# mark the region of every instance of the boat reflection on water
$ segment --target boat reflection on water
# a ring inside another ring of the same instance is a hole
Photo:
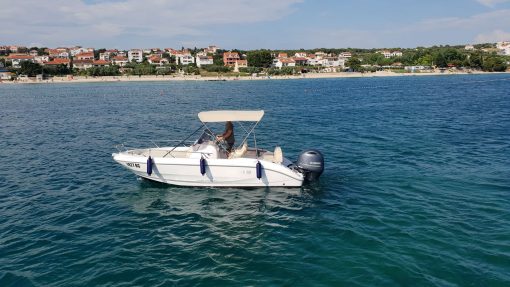
[[[202,216],[211,217],[228,214],[232,216],[248,214],[256,214],[264,212],[276,212],[280,210],[297,210],[312,207],[317,196],[322,194],[320,182],[305,185],[299,188],[274,187],[268,188],[225,188],[203,187],[186,187],[170,186],[166,184],[139,178],[140,183],[137,190],[132,190],[125,193],[125,199],[137,213],[157,213],[161,215],[184,214],[196,214]]]

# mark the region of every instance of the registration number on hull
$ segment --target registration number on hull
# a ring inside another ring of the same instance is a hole
[[[126,163],[127,166],[136,168],[140,168],[140,164],[138,163],[128,163],[130,162]]]

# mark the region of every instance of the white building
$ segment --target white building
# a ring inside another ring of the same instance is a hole
[[[504,42],[498,42],[496,45],[496,46],[498,50],[498,54],[503,55],[510,55],[510,42],[506,41]]]
[[[391,51],[386,50],[382,51],[377,52],[381,54],[388,59],[394,57],[401,57],[403,55],[402,52],[398,51]]]
[[[339,57],[326,57],[318,61],[323,67],[340,67],[344,68],[345,66],[345,58]]]
[[[134,61],[139,62],[139,63],[143,61],[143,51],[140,49],[130,49],[132,50],[128,51],[128,58],[129,62],[133,62]]]
[[[67,49],[68,48],[57,48],[55,49],[48,49],[48,53],[51,58],[59,58],[68,59],[70,54]]]
[[[127,58],[124,56],[116,55],[118,56],[114,56],[111,60],[112,64],[117,65],[121,67],[125,66],[128,62],[128,58]]]
[[[291,58],[278,58],[274,65],[278,68],[280,69],[283,67],[294,67],[296,66],[295,61]]]
[[[464,49],[470,51],[475,50],[474,46],[469,44],[465,46]]]
[[[315,56],[318,58],[326,57],[328,55],[324,52],[320,51],[316,52],[315,51]]]
[[[163,58],[156,56],[151,56],[148,60],[149,63],[155,65],[163,66],[169,64],[169,60],[165,58]]]
[[[209,54],[208,53],[204,51],[199,51],[201,52],[197,52],[196,57],[202,56],[205,57]]]
[[[195,63],[195,59],[191,54],[187,53],[181,53],[176,55],[177,63],[183,65],[188,65],[194,63]]]
[[[400,51],[394,51],[391,53],[391,57],[402,57],[403,55],[404,54]]]
[[[34,61],[37,63],[42,64],[46,62],[49,62],[50,60],[49,56],[47,55],[43,55],[41,56],[36,56],[34,57]]]
[[[404,69],[409,72],[419,72],[428,70],[432,70],[432,67],[428,66],[405,66]]]
[[[7,61],[11,61],[13,69],[14,68],[19,68],[21,67],[21,63],[29,61],[30,62],[34,62],[34,58],[32,56],[25,54],[10,54],[9,56],[5,58]]]
[[[6,69],[0,66],[0,80],[10,80],[12,77],[12,73],[10,72]]]
[[[202,55],[197,55],[196,59],[196,63],[197,67],[200,67],[204,65],[212,65],[213,63],[213,58],[212,56]]]
[[[210,45],[210,46],[207,47],[209,48],[205,48],[204,51],[206,54],[209,53],[213,54],[216,53],[217,49],[218,51],[218,47],[214,45]]]
[[[100,60],[109,61],[117,54],[117,51],[115,50],[108,50],[104,52],[99,54],[99,58]]]
[[[85,53],[89,53],[94,52],[94,49],[92,48],[74,47],[69,50],[71,56],[73,56],[73,57],[79,54]]]

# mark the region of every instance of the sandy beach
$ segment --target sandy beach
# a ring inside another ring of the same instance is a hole
[[[397,73],[389,71],[378,71],[371,73],[345,72],[333,73],[310,73],[297,75],[275,76],[219,76],[211,77],[196,75],[157,75],[135,76],[108,76],[96,77],[74,76],[56,77],[46,80],[36,80],[31,78],[12,81],[0,81],[0,84],[23,84],[46,83],[82,83],[105,82],[130,82],[185,81],[219,81],[272,80],[307,79],[336,78],[347,78],[394,77],[425,76],[442,76],[461,75],[484,74],[494,74],[497,72],[481,72],[477,71],[473,72],[451,71],[438,71],[422,73]],[[499,72],[509,74],[510,72]]]

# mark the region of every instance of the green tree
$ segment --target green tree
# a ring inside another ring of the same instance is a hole
[[[505,59],[502,57],[494,55],[491,55],[484,59],[483,60],[482,68],[484,71],[493,72],[502,72],[506,70],[507,69],[507,65]]]
[[[424,66],[432,66],[433,59],[432,55],[428,54],[426,54],[417,59],[415,63],[416,64]]]
[[[52,75],[56,75],[61,76],[71,74],[71,71],[66,65],[62,64],[58,64],[60,65],[52,66],[45,66],[43,69],[43,73],[45,74]]]
[[[232,69],[233,68],[222,65],[218,65],[214,64],[212,65],[208,65],[202,66],[202,70],[203,69],[208,72],[212,72],[225,73],[232,71]]]
[[[251,74],[258,73],[262,72],[263,68],[259,67],[245,67],[243,68],[239,68],[239,71],[245,73]]]
[[[94,50],[94,57],[95,59],[99,59],[99,54],[102,53],[103,53],[107,50],[104,48],[100,48],[102,49]]]
[[[200,69],[193,64],[189,64],[189,65],[184,66],[183,71],[187,74],[199,75],[200,73]]]
[[[357,72],[362,70],[361,63],[361,62],[358,58],[354,57],[352,57],[347,60],[346,65],[347,66],[354,71]]]
[[[469,67],[477,69],[482,69],[483,60],[482,56],[483,57],[481,52],[475,52],[469,56],[469,58],[468,63]]]
[[[275,68],[270,68],[266,70],[267,74],[270,75],[292,75],[295,73],[295,69],[292,67],[282,67],[281,69]]]
[[[444,55],[440,50],[433,55],[433,61],[436,66],[442,68],[447,67],[448,63],[447,60]]]
[[[254,67],[258,67],[267,68],[271,66],[273,59],[270,51],[266,50],[259,50],[261,51],[256,51],[248,52],[247,56],[247,60],[249,65]]]
[[[155,66],[148,64],[150,63],[144,62],[140,63],[132,62],[127,64],[126,64],[125,68],[127,68],[129,74],[134,75],[152,75],[156,74],[156,70]]]
[[[213,61],[214,65],[221,66],[225,65],[224,64],[223,59],[223,52],[218,52],[221,50],[218,50],[213,56]]]
[[[41,47],[39,48],[38,49],[38,56],[46,55],[50,55],[49,54],[47,51],[48,48],[46,47]]]
[[[29,61],[24,61],[21,63],[21,67],[18,70],[18,74],[21,74],[26,75],[32,77],[38,74],[41,74],[42,72],[42,67],[41,65],[37,63],[33,63]]]
[[[365,64],[374,65],[382,65],[382,64],[384,60],[384,55],[383,55],[380,53],[370,53],[368,54],[363,56],[364,62]]]

